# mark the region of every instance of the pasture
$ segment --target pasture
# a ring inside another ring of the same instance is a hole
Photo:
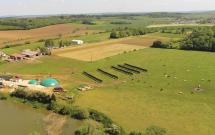
[[[97,89],[93,91],[87,92],[80,95],[76,102],[77,105],[90,108],[94,108],[106,114],[129,131],[136,130],[140,130],[142,131],[147,127],[151,125],[157,125],[166,128],[170,134],[177,135],[187,134],[204,135],[202,134],[213,135],[215,127],[214,125],[215,115],[214,95],[215,83],[214,65],[212,62],[215,57],[215,54],[202,52],[194,52],[175,50],[149,49],[144,49],[139,51],[125,54],[97,62],[104,69],[115,74],[117,73],[109,69],[111,64],[124,63],[126,62],[143,67],[149,70],[149,72],[125,78],[125,75],[119,75],[120,78],[124,80],[121,84],[117,83]],[[200,84],[202,91],[197,92],[193,90],[199,86]],[[88,71],[99,76],[99,75],[95,73],[94,69]]]

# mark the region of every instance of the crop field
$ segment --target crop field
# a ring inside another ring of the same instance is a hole
[[[78,35],[85,34],[86,32],[90,33],[95,32],[95,30],[91,30],[86,27],[86,26],[78,24],[57,24],[59,25],[54,25],[40,28],[28,30],[18,30],[4,31],[0,31],[0,44],[10,42],[14,42],[18,43],[24,41],[34,41],[42,39],[53,38],[57,37],[60,35],[64,36],[65,35]]]
[[[145,48],[144,47],[132,45],[120,44],[109,44],[111,45],[106,45],[92,46],[88,47],[90,46],[84,48],[82,47],[83,50],[78,50],[78,51],[75,49],[68,52],[59,53],[56,55],[63,57],[71,58],[84,61],[94,61],[102,59],[119,54],[124,52],[131,51],[135,49],[137,50],[141,49]]]
[[[107,41],[100,43],[85,45],[77,47],[72,47],[64,49],[61,49],[54,51],[54,54],[58,56],[70,58],[85,61],[94,61],[102,59],[109,57],[126,52],[136,50],[143,49],[152,45],[153,41],[157,40],[168,41],[169,39],[164,37],[160,37],[154,38],[156,37],[145,35],[147,36],[138,37],[134,37],[122,39],[113,40]]]

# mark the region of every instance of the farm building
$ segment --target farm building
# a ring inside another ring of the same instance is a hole
[[[72,40],[72,44],[79,45],[83,44],[85,42],[81,40]]]
[[[43,80],[42,80],[40,84],[45,87],[54,87],[59,86],[59,82],[55,79],[50,78]]]
[[[30,58],[32,58],[40,55],[40,52],[36,51],[26,50],[25,49],[22,53],[23,56]]]
[[[20,54],[12,54],[14,55],[10,55],[10,59],[14,60],[15,61],[24,60],[25,58],[26,57]]]

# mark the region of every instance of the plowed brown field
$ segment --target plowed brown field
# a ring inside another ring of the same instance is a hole
[[[28,30],[18,30],[4,31],[0,31],[0,44],[2,44],[6,42],[13,42],[18,43],[24,41],[35,41],[40,39],[53,38],[59,36],[60,34],[63,35],[79,35],[87,32],[89,33],[94,31],[92,30],[88,30],[88,28],[86,26],[77,24],[57,24],[59,25],[54,25],[40,28]]]

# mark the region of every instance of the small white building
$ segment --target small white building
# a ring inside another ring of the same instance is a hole
[[[84,41],[80,40],[72,40],[72,44],[79,45],[85,44],[84,43]]]

